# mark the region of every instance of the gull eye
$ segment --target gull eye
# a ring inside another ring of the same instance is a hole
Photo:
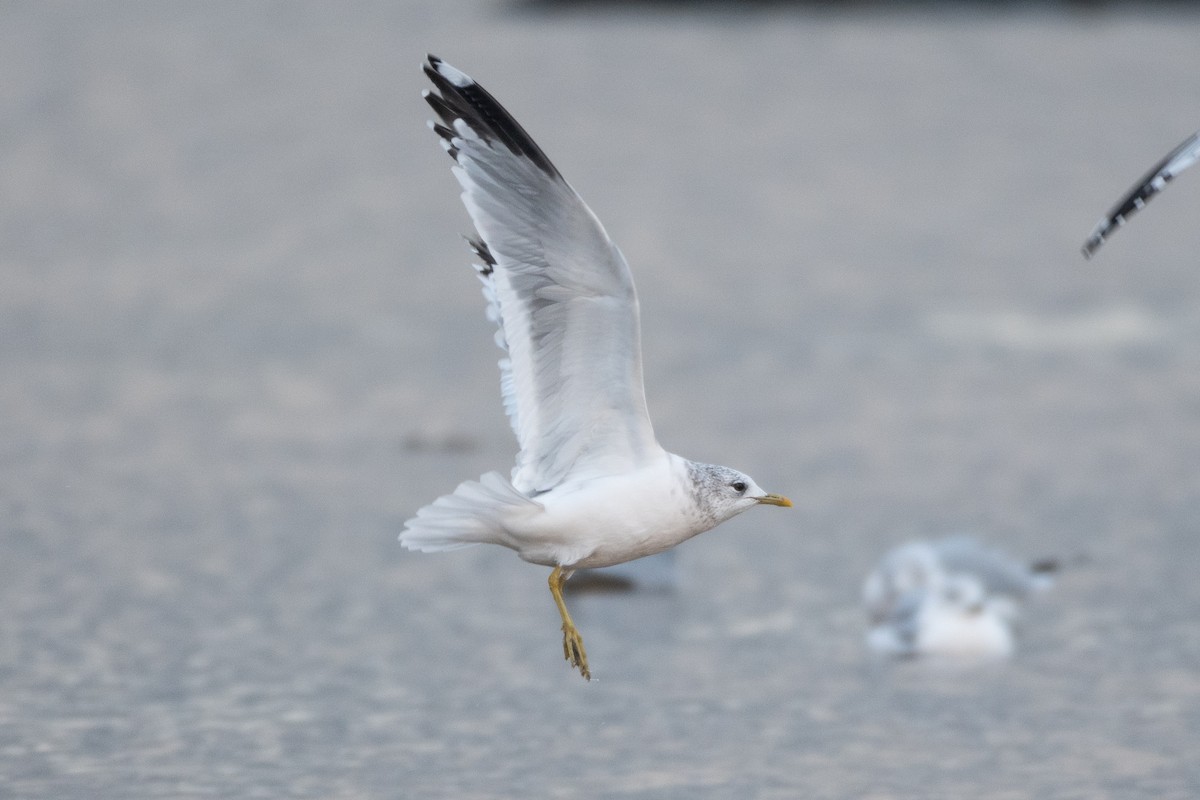
[[[747,484],[744,481],[738,480],[731,483],[730,485],[739,495],[745,492],[747,488]]]

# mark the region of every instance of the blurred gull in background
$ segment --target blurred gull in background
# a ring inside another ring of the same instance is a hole
[[[966,659],[1008,658],[1014,650],[1013,626],[1022,600],[1051,586],[1050,573],[1058,568],[1053,560],[1027,565],[968,536],[953,536],[938,540],[922,540],[906,543],[888,552],[863,585],[863,600],[871,625],[867,638],[868,647],[876,653],[897,657],[938,656]]]

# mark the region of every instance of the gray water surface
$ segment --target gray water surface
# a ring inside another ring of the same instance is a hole
[[[6,3],[0,9],[0,798],[1185,798],[1200,795],[1200,263],[1200,173],[1184,175],[1085,264],[1077,250],[1099,215],[1153,162],[1200,125],[1200,16],[1189,9],[849,12],[800,6],[644,11],[618,6],[566,13],[462,0],[379,4]],[[565,665],[545,572],[496,547],[421,556],[396,545],[402,520],[459,481],[510,465],[515,447],[501,411],[491,332],[460,235],[469,229],[446,158],[426,128],[419,61],[430,50],[475,75],[515,113],[599,214],[632,263],[641,294],[647,391],[659,438],[672,451],[745,469],[797,508],[756,510],[679,548],[677,590],[574,598],[595,679],[585,683]],[[1028,558],[1057,556],[1069,565],[1055,589],[1028,607],[1011,663],[967,670],[870,661],[858,586],[880,554],[904,539],[966,531]]]

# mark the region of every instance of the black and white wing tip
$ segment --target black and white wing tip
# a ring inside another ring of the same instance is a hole
[[[1150,199],[1164,189],[1167,183],[1184,170],[1200,160],[1200,131],[1193,134],[1155,165],[1097,224],[1083,245],[1082,252],[1085,258],[1090,258],[1101,246],[1116,228],[1122,227],[1131,215],[1145,206]]]
[[[430,127],[440,136],[444,148],[457,161],[463,134],[456,126],[462,124],[488,145],[502,144],[512,154],[526,158],[547,174],[560,179],[561,175],[541,149],[508,111],[487,91],[466,74],[434,55],[428,55],[423,70],[435,87],[436,92],[426,90],[423,95],[441,122],[431,122]]]

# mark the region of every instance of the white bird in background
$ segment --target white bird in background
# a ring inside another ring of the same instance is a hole
[[[966,536],[954,536],[939,540],[910,542],[889,551],[863,584],[863,601],[871,624],[866,638],[870,650],[895,657],[936,656],[971,659],[1008,657],[1014,650],[1013,626],[1022,600],[1051,586],[1049,573],[1058,568],[1051,560],[1028,565]]]
[[[595,216],[515,119],[485,90],[459,70],[430,55],[423,69],[438,91],[423,94],[440,121],[430,124],[455,163],[453,170],[479,238],[471,240],[490,318],[500,326],[495,340],[509,355],[500,362],[503,403],[520,447],[510,480],[492,471],[421,508],[399,536],[404,547],[424,551],[445,551],[482,542],[514,549],[523,560],[553,568],[548,583],[562,620],[564,658],[591,679],[582,639],[564,604],[562,586],[576,568],[605,567],[661,552],[756,505],[791,506],[789,499],[763,491],[749,476],[727,467],[694,462],[664,451],[654,436],[644,397],[637,298],[628,265]]]
[[[1145,206],[1150,199],[1164,189],[1167,183],[1184,170],[1200,160],[1200,131],[1189,137],[1154,166],[1097,224],[1082,247],[1083,256],[1088,259],[1106,240],[1116,228],[1123,226],[1129,217]]]

